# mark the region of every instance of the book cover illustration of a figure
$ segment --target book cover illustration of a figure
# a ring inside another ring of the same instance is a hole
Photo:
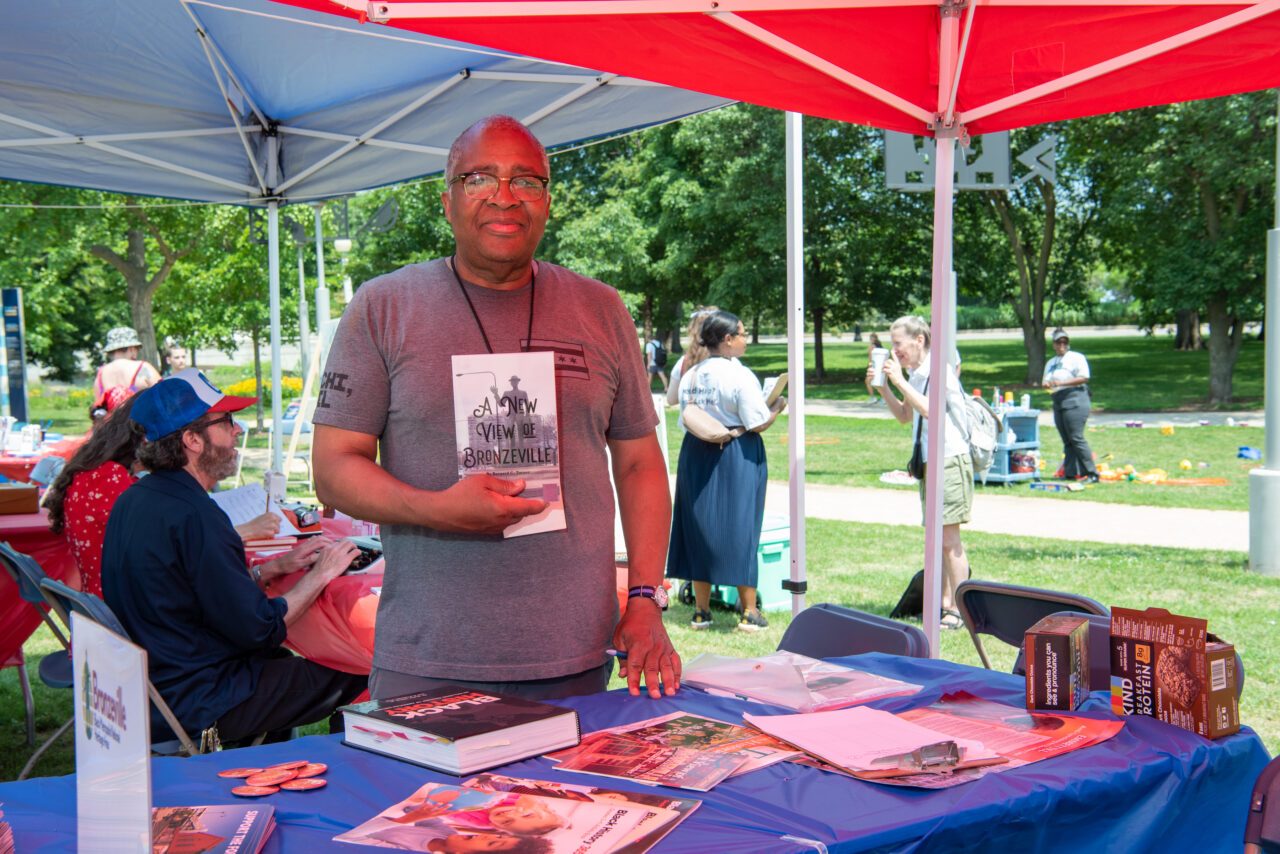
[[[459,478],[485,473],[508,480],[525,479],[526,486],[520,497],[544,499],[548,505],[541,513],[524,518],[503,530],[504,538],[564,529],[566,524],[560,481],[558,428],[553,354],[546,352],[458,355],[452,357],[455,432]]]

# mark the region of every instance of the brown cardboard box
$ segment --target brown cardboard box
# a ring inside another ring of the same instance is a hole
[[[1239,730],[1237,688],[1239,675],[1236,671],[1234,647],[1208,634],[1205,620],[1174,615],[1163,609],[1152,608],[1142,611],[1119,608],[1112,609],[1111,647],[1112,709],[1117,715],[1144,714],[1213,739]]]
[[[1071,711],[1079,707],[1089,693],[1088,618],[1083,616],[1053,615],[1042,619],[1025,633],[1024,656],[1026,675],[1026,705],[1028,710]]]
[[[38,489],[34,484],[4,483],[0,485],[0,515],[27,514],[39,512],[39,496]]]

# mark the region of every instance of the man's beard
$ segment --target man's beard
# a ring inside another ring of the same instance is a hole
[[[200,471],[215,482],[222,480],[235,474],[238,460],[238,450],[234,447],[220,447],[207,440],[204,448],[197,459],[196,464]]]

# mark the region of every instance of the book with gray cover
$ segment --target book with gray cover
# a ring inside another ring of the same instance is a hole
[[[454,422],[459,478],[485,474],[509,480],[524,479],[525,488],[520,497],[544,499],[548,504],[543,511],[515,522],[503,531],[504,538],[566,529],[566,520],[561,490],[554,358],[551,352],[456,355],[452,357]]]

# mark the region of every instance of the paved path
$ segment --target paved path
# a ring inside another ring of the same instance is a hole
[[[1089,426],[1123,427],[1129,421],[1141,421],[1143,428],[1157,428],[1166,424],[1184,427],[1198,425],[1204,422],[1216,426],[1264,426],[1264,412],[1252,411],[1097,413],[1090,414]],[[806,415],[853,417],[879,419],[888,419],[892,417],[884,405],[872,403],[865,398],[854,400],[806,399],[805,409]],[[1042,409],[1039,420],[1042,426],[1053,427],[1052,409]]]
[[[1017,537],[1031,536],[1066,540],[1248,552],[1248,512],[1122,505],[1079,500],[1079,493],[1063,499],[1003,495],[980,489],[975,496],[973,519],[964,529]],[[807,484],[805,496],[805,513],[812,518],[883,524],[919,524],[922,515],[916,488],[860,488]],[[786,483],[769,482],[765,513],[788,514],[789,491]]]
[[[1031,536],[1052,539],[1247,552],[1249,535],[1248,512],[1141,506],[1087,501],[1078,493],[1063,498],[1022,496],[988,488],[977,490],[973,519],[964,529],[1016,537]],[[809,518],[891,525],[919,525],[922,512],[915,487],[868,488],[807,484],[805,508]],[[769,482],[765,513],[788,515],[789,491],[786,482]],[[266,449],[248,449],[245,461],[264,468],[268,458]]]

